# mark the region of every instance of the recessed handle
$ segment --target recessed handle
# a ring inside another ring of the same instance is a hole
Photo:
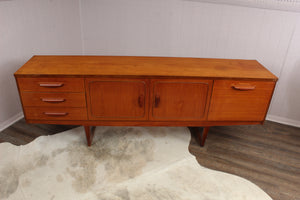
[[[139,107],[142,107],[140,108],[144,107],[144,98],[145,100],[144,95],[140,95],[138,98],[138,103]]]
[[[252,85],[248,83],[236,83],[238,84],[233,84],[232,87],[233,89],[238,90],[246,91],[249,90],[253,90],[257,87],[254,85]]]
[[[154,106],[156,109],[159,105],[160,101],[160,96],[158,95],[155,96]]]
[[[39,86],[42,87],[52,87],[50,88],[57,87],[61,87],[65,84],[61,82],[42,82],[44,83],[39,83]]]
[[[44,112],[45,115],[52,116],[65,116],[69,114],[66,112]]]
[[[63,98],[41,98],[41,101],[45,102],[54,103],[60,103],[65,101],[65,99]]]

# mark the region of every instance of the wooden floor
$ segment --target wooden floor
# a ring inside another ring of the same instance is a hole
[[[300,200],[300,128],[297,128],[267,121],[263,126],[259,125],[243,126],[232,126],[212,127],[209,133],[204,147],[200,147],[196,142],[193,135],[189,148],[190,152],[195,155],[199,163],[203,166],[241,176],[253,182],[259,186],[275,200]],[[26,144],[39,136],[53,134],[76,127],[74,126],[48,125],[32,125],[26,124],[24,120],[21,120],[0,133],[0,142],[9,142],[18,145]]]

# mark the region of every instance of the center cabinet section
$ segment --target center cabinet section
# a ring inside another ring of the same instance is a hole
[[[182,120],[186,121],[205,120],[207,115],[212,88],[213,80],[185,79],[156,79],[151,81],[151,100],[150,119],[157,121],[173,121]]]
[[[86,89],[88,101],[88,113],[89,119],[94,120],[146,120],[148,117],[148,103],[149,85],[148,80],[144,79],[132,79],[98,78],[86,78]]]

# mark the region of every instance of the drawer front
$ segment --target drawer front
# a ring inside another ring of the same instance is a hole
[[[275,86],[275,82],[255,81],[244,81],[222,80],[216,80],[214,84],[210,107],[209,111],[208,120],[213,121],[263,121],[267,112],[269,105],[273,92]]]
[[[23,104],[23,106],[30,106],[61,107],[86,107],[85,94],[83,93],[45,93],[39,92],[41,93],[29,92],[21,92],[21,96]]]
[[[87,113],[86,108],[63,108],[43,107],[25,107],[24,109],[25,115],[27,119],[40,120],[87,120]]]
[[[44,92],[84,92],[84,79],[82,78],[17,78],[17,81],[20,91],[25,91]]]

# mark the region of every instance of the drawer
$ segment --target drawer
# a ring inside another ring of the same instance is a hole
[[[30,106],[61,107],[86,107],[85,94],[86,93],[48,93],[38,92],[40,93],[32,92],[21,92],[21,97],[23,105],[24,106]]]
[[[244,81],[222,80],[216,80],[214,83],[213,90],[210,107],[209,111],[208,120],[213,121],[263,121],[267,112],[272,95],[275,86],[275,82],[267,81]]]
[[[24,109],[25,115],[27,119],[42,120],[87,120],[87,113],[86,108],[63,108],[43,107],[24,107]]]
[[[84,79],[82,78],[17,78],[17,81],[20,91],[26,91],[45,92],[84,92]]]

